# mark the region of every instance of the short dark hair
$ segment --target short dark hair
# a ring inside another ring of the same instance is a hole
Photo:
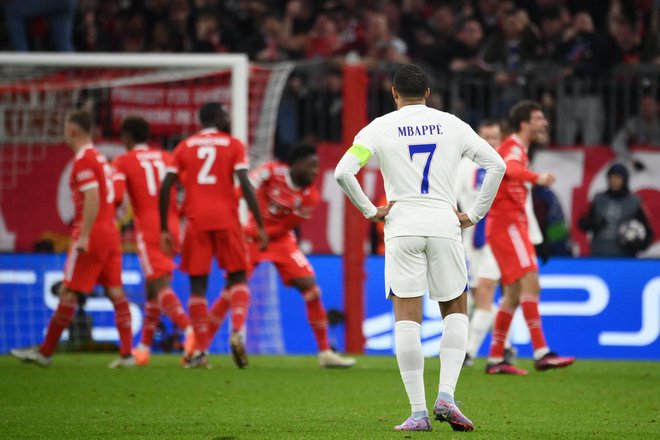
[[[396,72],[393,79],[393,85],[401,96],[413,98],[423,98],[428,88],[428,78],[422,68],[414,64],[407,64],[400,67]]]
[[[496,126],[502,129],[502,126],[501,121],[494,118],[486,118],[481,121],[478,125],[478,129],[480,129],[484,127],[487,127]]]
[[[86,134],[91,134],[92,129],[93,125],[93,119],[91,113],[87,111],[83,110],[73,110],[67,114],[66,119],[69,123],[74,123],[80,127]]]
[[[226,112],[223,105],[218,102],[210,102],[204,104],[199,111],[199,118],[202,125],[211,125],[217,122],[220,116],[226,121]]]
[[[315,146],[310,144],[301,143],[293,146],[289,154],[287,162],[290,166],[297,161],[307,158],[307,157],[317,155],[317,150]]]
[[[150,136],[150,127],[148,123],[144,118],[136,116],[129,116],[123,120],[120,131],[127,134],[137,143],[143,143],[147,142]]]
[[[542,108],[540,104],[536,102],[528,100],[524,100],[516,104],[510,111],[509,117],[510,121],[511,127],[514,131],[519,131],[523,122],[528,122],[531,120],[531,116],[532,112],[537,111],[542,111]]]

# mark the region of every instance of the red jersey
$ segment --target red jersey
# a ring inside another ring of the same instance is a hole
[[[261,165],[250,173],[250,179],[256,189],[256,194],[266,231],[270,239],[274,240],[283,236],[297,226],[304,220],[310,218],[313,210],[319,201],[319,194],[315,187],[300,188],[295,185],[290,178],[288,165],[280,162],[269,162]],[[256,230],[256,223],[252,217],[250,223],[250,229]]]
[[[134,146],[132,150],[114,159],[113,164],[116,171],[115,178],[125,181],[126,186],[134,214],[136,229],[144,235],[147,241],[157,239],[160,235],[159,206],[159,193],[162,181],[166,172],[166,168],[172,164],[172,155],[159,149],[151,148],[144,144]],[[171,200],[168,218],[169,230],[175,232],[179,230],[179,220],[176,203]],[[176,198],[176,189],[172,188],[172,199]]]
[[[489,233],[501,230],[501,226],[517,222],[527,222],[525,207],[528,189],[525,183],[535,183],[540,176],[528,169],[529,163],[527,148],[522,144],[517,136],[513,135],[504,139],[497,150],[504,160],[507,168],[503,179],[488,215],[487,229]]]
[[[227,229],[238,223],[238,201],[234,188],[234,171],[248,168],[244,147],[242,142],[226,133],[213,129],[205,129],[181,141],[175,149],[173,162],[167,171],[178,173],[185,190],[185,213],[191,226],[198,231],[210,231]]]
[[[90,235],[90,242],[108,239],[119,239],[119,233],[115,221],[115,197],[112,179],[112,169],[103,155],[94,148],[92,144],[87,144],[75,155],[69,183],[73,197],[75,213],[72,231],[72,239],[75,240],[79,237],[82,224],[82,215],[85,191],[94,188],[98,188],[99,194],[99,210]]]

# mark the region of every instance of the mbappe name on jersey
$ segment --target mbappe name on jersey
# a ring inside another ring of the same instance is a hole
[[[442,128],[441,124],[434,124],[430,125],[408,126],[402,126],[398,127],[398,133],[399,137],[419,136],[430,135],[436,135],[443,134]]]

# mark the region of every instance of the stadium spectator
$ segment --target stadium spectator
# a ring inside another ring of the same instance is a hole
[[[449,69],[453,72],[461,72],[467,70],[472,70],[480,68],[478,56],[484,39],[484,34],[481,25],[478,20],[471,18],[463,22],[458,31],[456,38],[456,42],[449,52]]]
[[[596,194],[590,206],[588,213],[579,220],[578,224],[581,229],[592,233],[590,256],[595,257],[634,257],[640,252],[648,248],[653,241],[653,233],[641,197],[630,192],[628,185],[629,173],[625,166],[621,164],[613,164],[607,172],[607,181],[608,187],[606,191]]]
[[[269,261],[273,263],[285,285],[295,287],[301,295],[305,305],[306,317],[311,328],[317,345],[319,365],[324,368],[348,368],[355,364],[355,359],[343,357],[332,350],[328,336],[328,317],[322,301],[321,290],[317,283],[313,267],[299,248],[294,231],[303,221],[310,218],[313,210],[320,200],[320,195],[313,185],[319,171],[319,160],[314,145],[299,144],[292,149],[287,162],[267,162],[250,172],[250,179],[255,188],[269,241],[268,248],[261,250],[257,247],[258,237],[258,226],[252,215],[245,229],[251,267],[251,271],[262,262]],[[211,335],[219,328],[230,305],[229,292],[223,291],[221,298],[210,311]]]
[[[15,51],[24,52],[29,51],[29,41],[28,34],[29,20],[42,17],[47,19],[51,36],[52,49],[63,52],[74,52],[73,39],[74,18],[78,0],[55,0],[51,1],[35,0],[5,0],[4,5],[4,13],[12,47]],[[48,46],[41,49],[47,50]]]
[[[505,139],[498,149],[507,166],[506,173],[488,216],[486,235],[500,270],[503,295],[495,321],[492,340],[486,370],[487,374],[527,375],[527,371],[509,364],[504,358],[505,342],[516,308],[520,305],[529,330],[533,348],[534,368],[539,371],[571,365],[575,361],[575,357],[563,357],[551,351],[547,345],[539,311],[540,288],[535,250],[529,235],[528,216],[526,212],[528,193],[528,184],[551,186],[555,180],[554,174],[546,173],[538,174],[529,170],[528,149],[532,142],[544,143],[547,139],[547,121],[539,104],[531,101],[522,101],[512,108],[509,116],[513,134]]]
[[[167,315],[178,328],[185,332],[186,340],[184,344],[187,357],[192,354],[194,342],[192,329],[189,318],[183,309],[179,299],[171,287],[172,274],[176,266],[171,257],[164,254],[160,248],[160,231],[158,225],[158,191],[165,172],[165,167],[172,163],[172,155],[159,149],[149,147],[150,126],[142,117],[128,117],[121,124],[121,139],[128,152],[115,158],[112,163],[115,170],[114,178],[118,201],[121,202],[124,192],[127,191],[133,212],[137,234],[136,238],[139,260],[145,279],[146,300],[144,307],[144,322],[140,343],[132,352],[138,365],[148,365],[150,358],[150,352],[156,330],[160,323],[161,312]],[[169,226],[178,249],[179,213],[176,203],[171,203],[169,214]],[[176,199],[176,191],[172,191],[171,198]]]
[[[645,169],[645,165],[641,160],[633,158],[629,149],[629,145],[660,147],[660,105],[655,97],[651,94],[647,94],[642,97],[639,114],[631,117],[627,119],[612,141],[612,147],[617,155],[617,160],[620,162],[633,165],[636,170],[640,171]]]
[[[420,334],[421,328],[423,297],[428,291],[430,300],[437,302],[443,318],[444,326],[440,347],[441,368],[438,393],[433,410],[435,419],[446,422],[456,431],[473,431],[474,425],[455,404],[454,393],[465,356],[468,337],[467,298],[467,277],[460,231],[473,225],[485,216],[504,172],[503,160],[466,124],[454,116],[428,108],[426,102],[430,92],[425,73],[418,66],[407,64],[398,69],[393,79],[392,94],[398,109],[376,119],[357,134],[352,147],[343,156],[335,170],[335,178],[353,204],[367,218],[375,222],[387,221],[385,227],[386,297],[392,300],[395,318],[395,347],[397,362],[411,407],[411,416],[393,429],[401,431],[431,431],[424,388],[424,361]],[[453,205],[453,173],[463,156],[473,159],[487,170],[481,191],[475,202],[460,214]],[[376,207],[364,193],[355,176],[375,153],[383,176],[388,205]],[[443,160],[432,162],[436,142],[442,140]],[[424,158],[416,161],[411,158],[417,154]]]
[[[173,161],[161,186],[159,203],[161,238],[161,247],[166,255],[172,255],[175,245],[173,234],[169,229],[169,209],[172,185],[180,178],[185,191],[185,214],[188,220],[182,251],[181,270],[189,275],[191,291],[188,307],[195,340],[194,353],[185,360],[185,368],[205,368],[208,364],[208,350],[210,345],[209,320],[206,292],[212,259],[216,257],[218,266],[227,272],[225,291],[231,296],[232,328],[230,343],[234,361],[239,368],[247,367],[247,356],[241,331],[246,318],[250,297],[250,292],[246,276],[247,264],[243,234],[238,217],[238,202],[234,189],[234,175],[238,178],[246,201],[259,226],[259,245],[265,246],[267,239],[257,201],[247,175],[248,164],[243,144],[228,134],[228,116],[220,103],[207,103],[200,108],[199,117],[203,129],[180,142],[175,149]]]
[[[64,124],[64,141],[75,153],[69,184],[74,202],[75,214],[71,236],[72,242],[64,269],[64,279],[59,292],[59,302],[50,322],[42,344],[37,348],[10,350],[13,356],[23,361],[46,367],[51,364],[53,354],[63,332],[72,322],[79,295],[92,293],[97,284],[103,285],[106,295],[112,302],[115,312],[115,321],[120,341],[120,357],[110,363],[109,368],[135,367],[135,360],[131,353],[131,318],[128,301],[123,290],[121,277],[122,265],[119,233],[115,221],[115,198],[111,167],[103,156],[94,147],[92,142],[93,122],[91,114],[84,111],[73,111],[66,116]]]
[[[573,17],[572,25],[567,32],[570,38],[556,48],[552,58],[563,67],[562,74],[564,80],[559,88],[557,99],[557,142],[562,145],[571,145],[577,143],[579,137],[583,145],[597,145],[601,143],[605,117],[603,102],[601,94],[605,75],[614,62],[613,54],[614,50],[609,39],[595,33],[593,21],[588,13],[580,12]]]

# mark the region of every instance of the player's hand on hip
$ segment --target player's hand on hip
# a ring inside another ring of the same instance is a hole
[[[393,206],[397,202],[391,201],[393,202],[390,202],[386,205],[377,207],[377,212],[374,216],[370,218],[371,221],[376,222],[383,222]]]
[[[549,173],[542,173],[544,174],[540,174],[536,182],[537,185],[548,187],[552,186],[556,180],[555,176],[553,174]]]
[[[259,250],[264,250],[268,247],[269,239],[268,235],[264,229],[260,228],[259,228],[257,232],[257,237],[256,237]]]
[[[174,240],[172,234],[169,232],[161,232],[160,243],[161,249],[165,254],[169,256],[173,256],[174,252]]]
[[[455,208],[453,208],[454,211],[460,223],[461,229],[465,229],[470,227],[474,225],[474,224],[466,213],[460,212]]]
[[[75,247],[77,251],[83,253],[88,251],[89,247],[89,237],[80,236],[76,242]]]

